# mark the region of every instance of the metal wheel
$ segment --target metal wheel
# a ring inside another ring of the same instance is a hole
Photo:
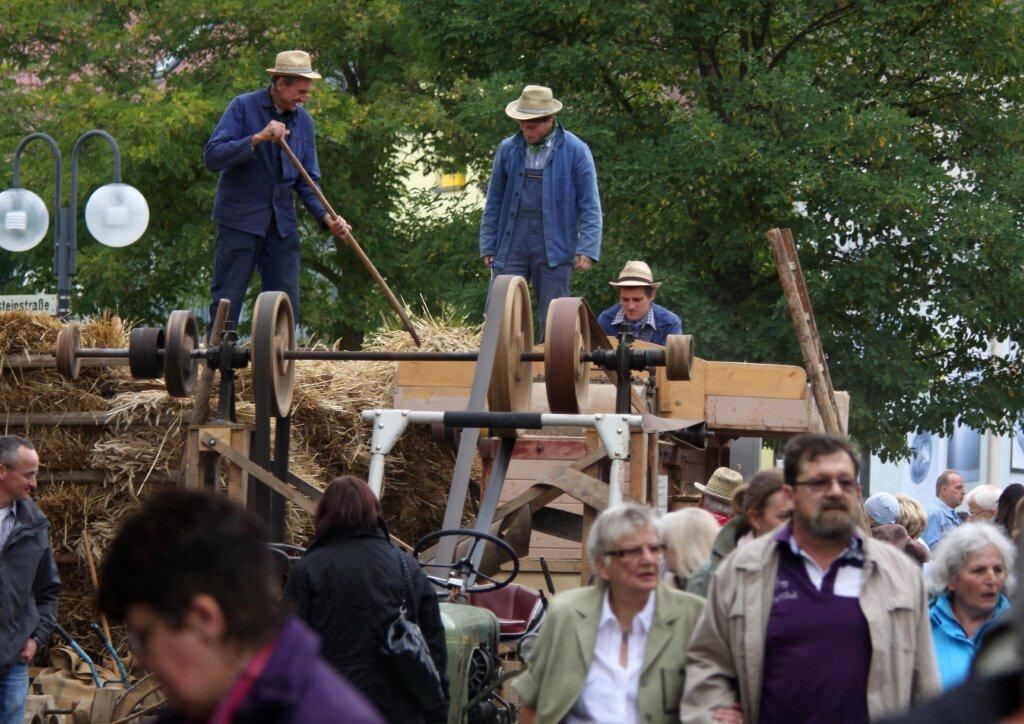
[[[164,362],[164,377],[168,394],[175,397],[187,397],[191,395],[196,381],[196,363],[192,356],[192,351],[198,347],[198,330],[194,315],[187,310],[173,310],[169,316],[166,331],[166,340]]]
[[[131,331],[129,339],[128,359],[130,371],[133,378],[138,379],[160,379],[164,373],[164,358],[159,351],[165,347],[165,329],[154,327],[139,327]]]
[[[533,375],[533,365],[531,361],[522,361],[522,354],[533,350],[533,325],[531,304],[528,287],[524,278],[510,275],[501,275],[495,279],[490,293],[503,301],[501,320],[488,320],[489,323],[500,323],[500,334],[488,394],[489,410],[495,412],[524,412],[530,409]]]
[[[665,363],[667,379],[675,381],[689,381],[693,362],[693,348],[692,335],[667,335],[665,349]]]
[[[80,374],[81,363],[77,353],[81,345],[81,330],[78,324],[71,324],[63,326],[57,336],[54,353],[56,360],[56,366],[59,373],[68,380],[76,380]]]
[[[588,396],[591,363],[582,361],[581,356],[591,350],[590,326],[586,306],[580,298],[567,297],[552,300],[548,311],[545,336],[545,356],[544,365],[549,408],[552,413],[579,414]]]
[[[293,393],[294,361],[284,359],[284,352],[294,349],[294,321],[291,303],[286,292],[263,292],[258,296],[254,310],[252,326],[252,356],[254,392],[258,395],[269,393],[274,416],[284,417],[289,414]]]

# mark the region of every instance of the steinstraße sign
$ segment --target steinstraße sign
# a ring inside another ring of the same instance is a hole
[[[32,311],[55,315],[57,311],[57,294],[35,294],[33,295],[0,295],[0,312],[6,312],[18,310]]]

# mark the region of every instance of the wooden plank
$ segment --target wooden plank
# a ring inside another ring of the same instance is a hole
[[[40,470],[37,481],[42,485],[62,483],[77,484],[102,484],[107,480],[104,471],[92,470],[72,470],[56,471]],[[144,481],[159,484],[176,483],[180,471],[173,470],[168,472],[154,472],[148,475],[143,473],[133,476],[132,483],[139,484]]]
[[[217,453],[233,464],[239,466],[249,474],[264,483],[309,514],[312,515],[315,510],[316,504],[301,494],[293,487],[230,448],[207,435],[203,435],[200,439],[201,446]]]
[[[661,416],[679,419],[705,419],[705,391],[707,363],[703,360],[695,357],[691,369],[690,381],[668,381],[664,368],[658,368],[658,411]]]
[[[56,360],[52,354],[36,354],[32,355],[16,354],[0,355],[0,369],[56,369]],[[125,367],[129,365],[127,357],[121,358],[112,358],[94,359],[84,358],[80,360],[80,367],[85,368],[108,367]]]
[[[646,469],[648,436],[642,432],[631,432],[629,443],[629,463],[626,474],[626,485],[625,494],[643,503],[647,503]]]
[[[787,365],[759,364],[733,362],[707,361],[706,369],[705,395],[743,396],[763,398],[802,399],[807,395],[807,375],[802,367]]]
[[[469,388],[443,387],[395,387],[392,405],[395,409],[403,409],[433,411],[461,411],[467,408],[469,397]]]
[[[242,469],[234,465],[230,465],[227,472],[226,483],[228,497],[244,506],[247,506],[248,478],[248,474]],[[250,445],[251,437],[250,430],[246,427],[240,427],[230,429],[229,441],[231,448],[247,458],[250,458]]]
[[[104,426],[112,423],[115,416],[111,411],[89,411],[85,412],[36,413],[18,412],[0,412],[0,419],[5,427],[50,426],[62,425],[75,426]]]
[[[532,460],[570,461],[578,459],[588,452],[589,446],[584,436],[568,438],[521,436],[516,442],[513,452],[513,461]]]
[[[471,388],[476,362],[428,361],[407,361],[398,362],[395,386],[406,387],[410,386],[433,387],[454,387]]]
[[[815,430],[811,413],[812,399],[796,400],[789,400],[728,396],[708,396],[706,405],[707,409],[706,419],[710,428],[717,430],[732,430],[758,434],[775,432],[784,433],[801,433]]]

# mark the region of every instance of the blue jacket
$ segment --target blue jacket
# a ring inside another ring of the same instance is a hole
[[[636,339],[661,345],[665,344],[667,336],[671,334],[682,334],[682,322],[679,316],[662,306],[655,303],[651,308],[654,314],[654,329],[644,325]],[[621,304],[616,304],[602,312],[597,319],[599,324],[609,337],[616,337],[618,333],[617,326],[613,323],[621,308]]]
[[[292,192],[297,193],[306,207],[321,224],[326,210],[300,176],[290,161],[275,143],[265,142],[252,149],[251,138],[275,118],[275,110],[267,88],[234,97],[220,119],[204,149],[204,163],[209,170],[220,172],[212,217],[217,223],[252,234],[266,235],[272,216],[280,236],[285,237],[297,234],[297,220]],[[290,147],[317,185],[320,178],[317,160],[313,122],[309,113],[301,106],[283,121],[291,133],[287,138]]]
[[[600,255],[602,220],[595,165],[587,144],[558,124],[551,154],[543,173],[542,192],[543,225],[548,265],[552,267],[573,261],[575,255],[584,255],[598,261]],[[520,192],[524,181],[526,142],[521,132],[502,141],[495,154],[479,236],[480,257],[493,256],[496,270],[504,268],[518,211]]]
[[[941,595],[930,605],[930,617],[934,647],[943,689],[948,689],[966,680],[979,643],[992,621],[1010,605],[1006,596],[1001,594],[996,608],[989,620],[977,631],[973,639],[969,638],[954,616],[948,595]]]
[[[945,534],[962,523],[956,512],[937,496],[931,500],[926,507],[928,519],[922,538],[929,549],[934,550],[936,545],[941,541]]]

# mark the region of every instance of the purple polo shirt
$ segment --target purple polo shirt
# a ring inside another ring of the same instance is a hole
[[[794,721],[830,723],[868,721],[867,683],[872,651],[869,629],[857,596],[846,590],[836,593],[835,581],[844,567],[863,568],[863,542],[855,534],[847,548],[825,571],[819,588],[808,573],[808,563],[795,544],[790,523],[776,535],[780,555],[775,590],[767,627],[759,721],[766,723]],[[856,572],[848,571],[842,578],[857,580]]]

